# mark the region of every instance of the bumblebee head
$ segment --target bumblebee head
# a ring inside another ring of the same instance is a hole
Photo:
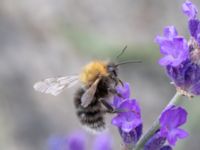
[[[110,76],[115,77],[119,76],[118,75],[118,67],[121,65],[132,63],[141,63],[141,61],[139,60],[135,60],[137,61],[124,61],[117,64],[116,64],[112,62],[108,63],[107,68],[107,70]]]
[[[112,63],[108,63],[107,68],[107,70],[110,76],[115,77],[119,76],[118,75],[118,66],[114,63],[110,62]]]

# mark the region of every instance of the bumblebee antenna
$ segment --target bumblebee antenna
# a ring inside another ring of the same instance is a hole
[[[123,65],[131,63],[142,63],[142,61],[138,60],[134,60],[136,61],[127,61],[121,62],[115,65],[117,67],[121,65]]]
[[[127,49],[127,44],[122,50],[120,54],[116,57],[117,59],[121,56],[122,56],[126,49]]]

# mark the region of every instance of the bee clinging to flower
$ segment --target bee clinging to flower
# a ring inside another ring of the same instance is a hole
[[[49,94],[56,96],[62,92],[66,88],[71,87],[80,82],[82,86],[79,87],[75,94],[74,101],[75,106],[77,115],[82,125],[88,129],[92,131],[99,132],[105,130],[105,123],[104,118],[105,112],[114,113],[115,109],[110,105],[109,100],[111,100],[114,95],[119,95],[116,90],[116,86],[119,84],[123,84],[123,82],[119,79],[118,74],[118,66],[129,63],[138,63],[141,61],[126,61],[118,63],[111,62],[99,60],[94,60],[87,64],[83,69],[79,75],[59,77],[57,78],[49,78],[34,84],[34,90],[44,93]],[[118,57],[123,54],[126,48],[126,46],[122,52]]]

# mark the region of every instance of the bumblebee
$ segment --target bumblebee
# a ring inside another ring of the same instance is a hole
[[[140,61],[123,62],[116,64],[116,63],[99,60],[94,60],[87,64],[79,75],[71,76],[67,76],[55,78],[49,78],[34,84],[34,90],[44,93],[49,94],[56,96],[62,92],[64,88],[68,88],[73,86],[79,82],[83,85],[79,87],[75,94],[74,98],[74,102],[76,110],[76,113],[82,125],[94,133],[103,131],[106,127],[104,119],[104,115],[107,113],[114,113],[115,109],[111,106],[109,102],[116,93],[119,97],[120,95],[116,92],[116,87],[120,82],[123,86],[123,82],[118,78],[118,66],[123,64],[130,63],[136,63]]]

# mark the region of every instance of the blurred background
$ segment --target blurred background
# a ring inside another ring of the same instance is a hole
[[[142,60],[142,64],[133,64],[120,67],[120,76],[122,80],[130,82],[133,90],[131,95],[139,101],[141,106],[144,123],[144,132],[148,129],[153,121],[172,97],[175,92],[175,88],[171,85],[169,80],[166,76],[163,68],[160,67],[157,62],[160,57],[158,46],[154,43],[154,39],[157,34],[162,34],[163,27],[167,25],[175,25],[181,35],[188,36],[187,27],[187,18],[183,15],[181,10],[182,0],[92,0],[22,0],[18,1],[14,0],[0,0],[0,150],[47,150],[48,139],[53,136],[58,135],[66,135],[73,131],[81,128],[75,113],[73,102],[73,97],[76,87],[68,90],[56,97],[35,92],[32,87],[35,82],[45,78],[79,73],[83,65],[93,59],[112,59],[116,57],[126,45],[128,45],[127,52],[120,58],[123,60],[129,59],[138,60]],[[184,103],[189,113],[188,124],[184,127],[190,134],[189,138],[178,142],[176,150],[198,150],[200,146],[200,128],[199,124],[200,120],[199,116],[200,112],[199,106],[200,102],[199,97],[189,101],[183,98]],[[114,139],[115,149],[120,146],[120,138],[115,127],[110,125],[109,129]],[[197,0],[193,1],[200,10],[200,2]],[[109,115],[107,121],[110,122]]]

